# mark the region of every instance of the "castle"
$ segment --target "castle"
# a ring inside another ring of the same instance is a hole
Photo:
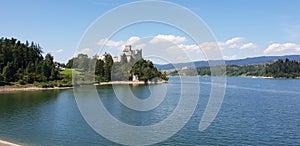
[[[126,45],[124,51],[123,49],[123,54],[118,56],[113,57],[113,61],[116,62],[120,62],[122,61],[122,57],[124,57],[124,60],[126,57],[127,62],[129,62],[143,58],[142,57],[142,50],[140,49],[132,50],[132,49],[131,45]]]
[[[142,49],[140,49],[132,50],[132,49],[131,45],[126,45],[123,51],[123,54],[118,56],[114,56],[113,58],[113,62],[121,62],[122,60],[122,56],[124,61],[125,58],[127,62],[130,62],[135,60],[142,59]],[[98,59],[104,60],[105,56],[106,55],[107,55],[106,51],[105,54],[101,56],[98,56]]]

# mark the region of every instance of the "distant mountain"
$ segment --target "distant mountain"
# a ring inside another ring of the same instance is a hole
[[[300,55],[286,55],[284,56],[265,56],[249,58],[234,60],[225,60],[225,64],[228,65],[242,65],[257,64],[270,62],[275,61],[280,59],[284,59],[288,58],[290,60],[300,60]],[[201,67],[205,66],[209,66],[208,61],[197,61],[193,62],[184,63],[166,64],[155,64],[156,67],[161,70],[171,70],[177,68],[175,69],[190,68]]]

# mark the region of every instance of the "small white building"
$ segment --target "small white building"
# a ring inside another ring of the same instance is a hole
[[[139,80],[137,75],[133,75],[132,78],[133,83],[134,82],[138,82]]]

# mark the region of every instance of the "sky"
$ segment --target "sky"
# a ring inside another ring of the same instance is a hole
[[[140,23],[131,25],[118,30],[108,38],[97,38],[95,35],[95,40],[90,47],[80,48],[80,45],[92,26],[103,16],[120,6],[135,1],[115,0],[79,0],[75,1],[67,0],[11,0],[7,1],[1,0],[0,9],[0,16],[1,20],[0,27],[0,37],[12,38],[16,38],[24,42],[27,40],[36,42],[42,46],[44,54],[50,53],[54,56],[55,60],[64,63],[78,53],[87,53],[91,55],[95,53],[102,53],[106,51],[114,55],[120,54],[124,45],[132,44],[134,49],[143,49],[143,53],[150,56],[164,54],[162,59],[166,59],[176,62],[183,62],[199,60],[206,60],[205,55],[200,48],[211,48],[217,45],[224,60],[259,56],[280,55],[300,54],[300,1],[296,0],[228,0],[224,1],[216,0],[194,0],[184,1],[182,0],[168,1],[188,9],[197,15],[206,25],[212,33],[216,41],[212,44],[210,41],[206,42],[197,43],[187,34],[181,30],[165,24],[150,22]],[[94,51],[103,45],[104,49],[99,52]],[[180,14],[174,12],[174,18]],[[162,53],[153,54],[154,51]],[[124,17],[120,19],[127,19],[127,16]]]

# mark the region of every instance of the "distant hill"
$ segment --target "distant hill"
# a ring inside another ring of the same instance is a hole
[[[265,56],[249,58],[234,60],[225,60],[225,64],[228,65],[244,65],[257,64],[271,62],[281,59],[285,59],[287,58],[290,60],[300,60],[300,55],[287,55],[283,56]],[[177,69],[181,69],[186,67],[188,68],[201,67],[208,66],[208,61],[196,61],[194,62],[183,63],[169,64],[155,64],[156,67],[161,70],[171,70],[176,68]]]

